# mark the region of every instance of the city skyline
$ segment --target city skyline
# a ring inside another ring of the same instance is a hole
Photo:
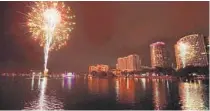
[[[208,2],[129,2],[74,2],[67,2],[74,10],[77,17],[76,20],[77,24],[74,32],[66,47],[56,52],[53,52],[49,61],[49,69],[53,71],[58,71],[67,70],[80,72],[81,71],[87,71],[89,65],[94,64],[107,64],[114,68],[117,58],[119,57],[128,55],[132,53],[138,54],[142,60],[142,64],[150,66],[150,57],[149,44],[158,41],[162,41],[166,43],[168,47],[167,48],[170,52],[170,56],[175,64],[174,44],[183,36],[200,33],[208,37],[209,23],[209,16],[208,18],[209,10],[209,6]],[[1,10],[4,15],[0,20],[2,25],[0,26],[1,46],[1,53],[0,58],[1,60],[0,69],[11,69],[15,68],[20,69],[42,69],[42,55],[43,51],[40,47],[36,46],[36,43],[28,38],[27,34],[23,34],[24,30],[20,24],[25,21],[17,11],[24,11],[24,4],[28,2],[1,2]],[[13,7],[12,9],[8,7]]]
[[[176,45],[175,43],[175,54],[177,67],[178,69],[183,68],[185,68],[187,66],[202,66],[200,67],[207,66],[208,64],[207,53],[203,35],[195,34],[191,34],[193,35],[189,35],[182,37],[179,41],[178,40]]]
[[[158,1],[152,2],[142,1],[138,2],[122,1],[60,1],[2,1],[0,4],[0,99],[0,109],[3,110],[111,110],[209,110],[209,56],[210,39],[209,32],[209,11],[210,2],[162,2]]]

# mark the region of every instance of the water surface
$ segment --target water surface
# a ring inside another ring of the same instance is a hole
[[[9,110],[22,110],[35,109],[39,110],[46,109],[59,109],[63,110],[80,109],[80,110],[85,109],[137,109],[144,110],[161,109],[176,110],[181,109],[202,110],[209,109],[209,89],[207,80],[195,80],[186,82],[175,80],[154,79],[136,78],[117,78],[109,79],[80,77],[58,78],[52,78],[24,77],[20,77],[0,77],[0,109]]]

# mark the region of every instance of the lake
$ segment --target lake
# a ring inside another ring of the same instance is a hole
[[[3,110],[32,110],[30,109],[39,110],[49,109],[72,110],[77,109],[81,110],[88,109],[128,109],[151,110],[156,109],[179,110],[183,109],[186,110],[209,110],[209,80],[195,80],[187,81],[159,79],[131,78],[125,78],[121,77],[119,78],[94,78],[81,76],[60,78],[54,78],[22,77],[16,76],[12,77],[0,76],[0,109]]]

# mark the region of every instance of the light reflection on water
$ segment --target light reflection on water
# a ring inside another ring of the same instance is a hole
[[[140,78],[136,79],[132,78],[119,78],[111,79],[74,77],[64,78],[57,79],[49,78],[32,77],[28,86],[34,97],[30,97],[27,101],[24,102],[24,110],[50,110],[55,109],[59,110],[68,109],[84,109],[88,108],[90,109],[94,109],[98,106],[100,106],[100,109],[107,109],[108,107],[103,105],[109,104],[112,106],[108,109],[125,109],[124,105],[128,109],[154,109],[158,110],[169,109],[197,110],[203,110],[209,109],[208,90],[209,90],[208,85],[203,83],[203,81],[199,80],[184,82],[178,80],[174,81],[161,79],[152,79]],[[180,105],[174,105],[178,103]],[[115,106],[119,104],[121,106]]]
[[[66,89],[71,90],[73,77],[63,77],[62,80],[62,88],[68,88]]]
[[[88,78],[88,92],[91,94],[98,94],[103,95],[108,94],[108,90],[109,86],[108,84],[108,82],[109,84],[108,79],[104,79],[94,78]]]
[[[34,88],[34,80],[35,76],[32,76],[31,85],[31,90],[35,89]]]
[[[198,80],[198,83],[194,82],[195,83],[180,83],[179,86],[179,92],[181,100],[182,105],[182,109],[187,110],[207,110],[208,108],[209,107],[205,107],[208,106],[207,100],[205,99],[210,99],[206,96],[208,95],[205,95],[204,91],[204,87],[205,86],[201,85],[201,80]]]
[[[155,108],[153,109],[160,110],[161,110],[165,108],[167,104],[167,98],[166,100],[167,94],[165,85],[165,81],[159,81],[159,79],[155,80],[157,79],[153,79],[152,81],[153,93],[153,100]]]
[[[147,79],[143,78],[141,80],[142,85],[144,90],[146,90],[146,80]]]
[[[116,81],[115,87],[116,89],[116,93],[117,91],[116,96],[116,100],[121,103],[131,103],[131,104],[135,102],[135,90],[134,92],[135,88],[134,79],[128,78],[127,79],[121,78],[117,78]]]
[[[46,103],[45,98],[46,100],[45,95],[45,94],[47,83],[47,78],[45,77],[43,78],[42,79],[41,87],[40,91],[40,95],[39,99],[38,108],[40,110],[44,110],[46,107]]]
[[[25,104],[24,110],[47,110],[58,109],[62,109],[63,107],[63,103],[60,101],[54,96],[48,96],[46,92],[47,87],[47,83],[48,79],[47,77],[42,77],[44,78],[39,77],[38,79],[38,83],[39,97],[35,100]],[[37,80],[34,76],[32,76],[31,83],[31,90],[34,90],[34,81]]]

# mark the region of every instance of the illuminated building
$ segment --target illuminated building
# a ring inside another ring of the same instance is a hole
[[[117,67],[116,68],[122,71],[134,71],[139,70],[140,66],[140,60],[138,55],[137,54],[134,54],[130,55],[126,57],[121,57],[117,59]]]
[[[130,71],[134,71],[139,70],[140,66],[140,63],[139,56],[135,54],[131,55],[129,55],[127,61],[127,70]]]
[[[107,72],[109,70],[109,66],[107,65],[97,65],[97,67],[98,71],[102,71]]]
[[[116,65],[116,69],[119,69],[119,67],[117,63]]]
[[[187,66],[206,66],[208,65],[208,61],[206,51],[207,53],[204,41],[204,39],[203,35],[195,34],[191,34],[193,35],[190,35],[183,37],[176,43],[175,48],[175,52],[177,67],[177,69],[183,68]]]
[[[103,72],[101,71],[105,72],[109,71],[109,66],[107,65],[99,64],[95,66],[89,66],[89,72],[93,72],[94,71],[99,72]]]
[[[206,54],[207,54],[208,62],[209,60],[209,50],[210,44],[209,46],[210,40],[208,36],[206,36],[205,35],[204,40],[206,51],[205,55]]]
[[[123,58],[118,58],[117,61],[119,71],[120,70],[124,69],[123,68]]]
[[[128,70],[127,69],[127,57],[123,57],[122,59],[121,57],[117,59],[118,64],[117,62],[118,65],[118,69],[122,71]]]
[[[157,43],[153,43],[150,45],[151,61],[151,65],[153,68],[156,67],[160,67],[164,68],[171,67],[170,64],[168,52],[167,53],[166,47],[164,42],[155,42]]]
[[[97,67],[95,66],[89,66],[89,72],[91,72],[96,71],[97,73]]]
[[[125,57],[123,59],[122,67],[123,65],[122,70],[127,71],[127,59],[129,58]]]
[[[112,69],[111,72],[115,75],[117,76],[121,74],[121,71],[118,69]]]

